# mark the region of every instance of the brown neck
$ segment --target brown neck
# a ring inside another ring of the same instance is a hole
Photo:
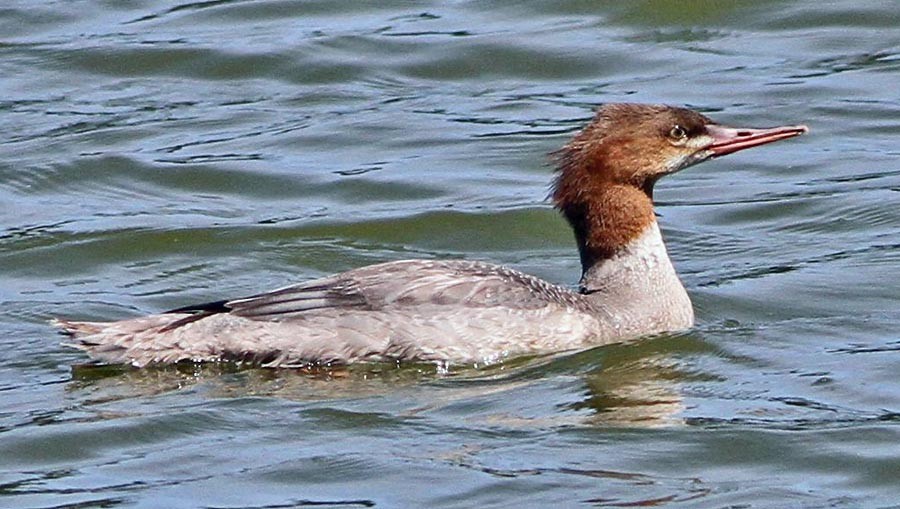
[[[646,189],[640,189],[631,185],[604,183],[594,183],[586,185],[583,181],[577,191],[566,180],[566,174],[562,173],[556,183],[553,194],[553,199],[556,206],[568,220],[574,231],[580,254],[583,276],[593,266],[613,257],[644,232],[655,220],[651,196],[652,192],[652,184]]]

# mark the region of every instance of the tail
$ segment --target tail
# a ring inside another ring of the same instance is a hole
[[[55,319],[50,323],[72,339],[62,345],[85,351],[92,359],[111,364],[128,364],[138,368],[154,364],[170,364],[182,361],[199,362],[238,361],[274,367],[279,366],[308,365],[307,358],[320,359],[322,354],[307,355],[308,351],[301,349],[295,351],[296,340],[302,332],[279,323],[255,321],[225,313],[188,312],[176,311],[111,322],[86,322]],[[321,342],[319,350],[330,348],[330,343]]]
[[[143,367],[149,364],[160,363],[171,363],[185,360],[208,361],[216,358],[202,343],[187,349],[179,342],[180,334],[173,330],[181,323],[189,323],[195,315],[180,313],[166,313],[114,322],[88,322],[53,319],[50,323],[62,333],[70,337],[63,345],[84,351],[94,359],[113,364],[130,364],[136,367]]]
[[[50,320],[50,324],[58,329],[60,333],[75,338],[82,337],[100,332],[108,323],[104,322],[86,322],[72,321],[54,318]]]

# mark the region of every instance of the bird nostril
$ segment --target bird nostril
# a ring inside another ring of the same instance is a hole
[[[751,132],[747,131],[738,131],[737,135],[741,137],[751,136]]]

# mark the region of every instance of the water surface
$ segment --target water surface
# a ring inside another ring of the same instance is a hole
[[[900,229],[898,139],[900,132],[900,18],[894,2],[735,1],[535,2],[139,1],[11,1],[0,8],[0,503],[10,508],[237,507],[895,507],[900,499],[900,313]],[[61,347],[48,318],[118,319],[202,301],[246,294],[371,263],[404,258],[462,258],[500,262],[559,283],[574,283],[580,269],[569,230],[544,200],[551,172],[547,157],[590,117],[596,104],[612,101],[663,102],[694,107],[727,124],[756,126],[807,122],[811,135],[705,164],[658,184],[656,199],[671,254],[696,305],[699,323],[692,331],[572,354],[437,372],[429,366],[369,366],[308,372],[190,366],[147,370],[83,367],[84,354]]]

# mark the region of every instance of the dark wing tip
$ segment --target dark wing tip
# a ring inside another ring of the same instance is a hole
[[[232,310],[232,307],[228,306],[229,300],[221,300],[217,301],[201,304],[182,307],[166,311],[165,314],[171,314],[175,313],[184,314],[208,314],[226,313]]]

